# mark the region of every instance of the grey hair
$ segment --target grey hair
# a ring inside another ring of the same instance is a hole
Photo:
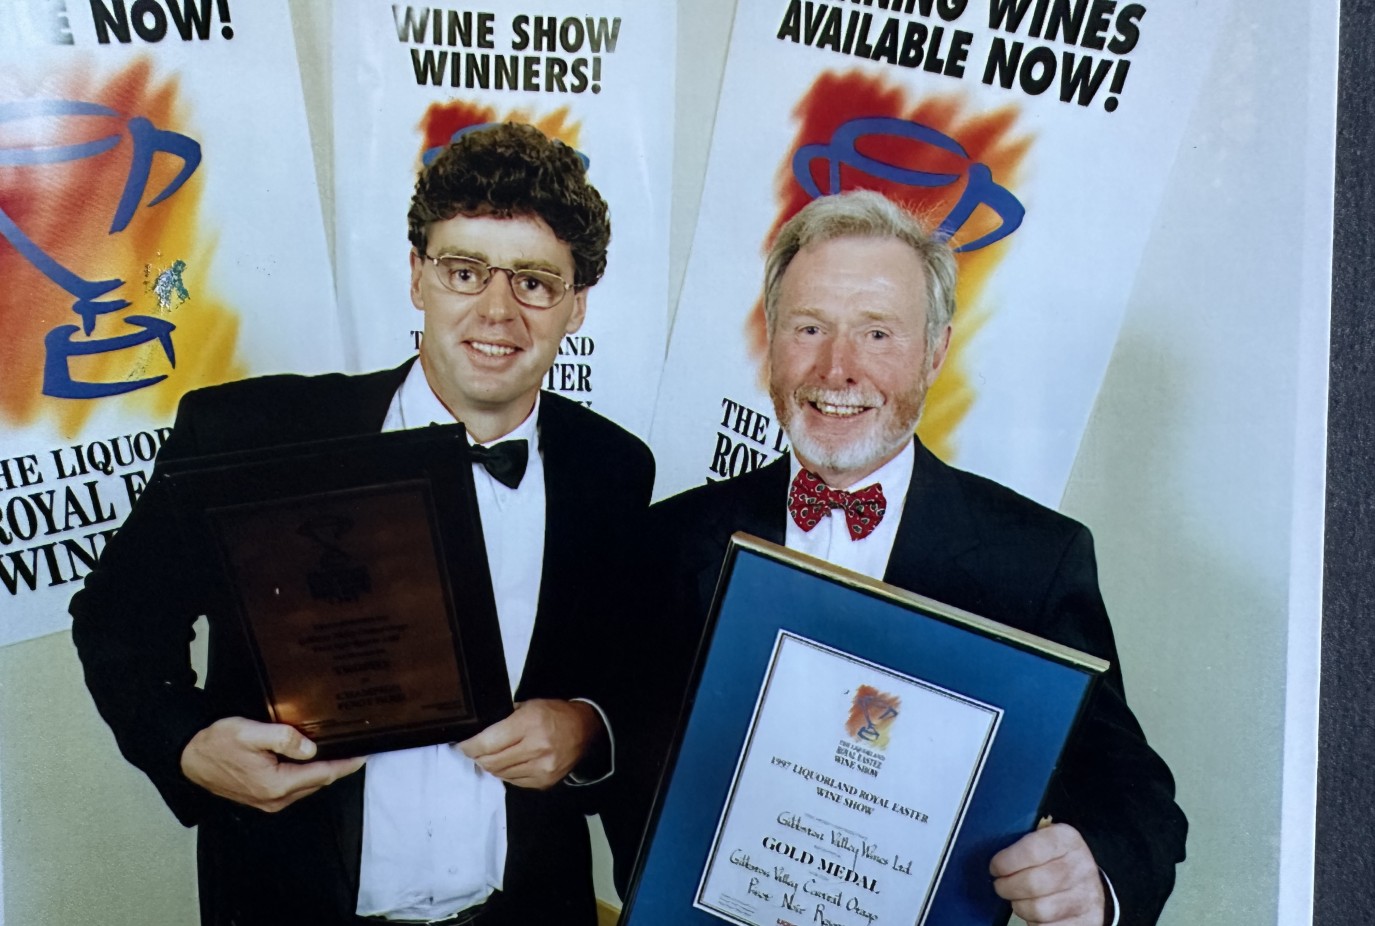
[[[957,272],[953,252],[944,240],[936,239],[915,216],[880,193],[867,189],[816,198],[791,218],[780,231],[767,257],[765,270],[764,301],[767,330],[772,335],[777,313],[778,292],[785,272],[799,251],[808,246],[844,237],[895,238],[910,246],[920,259],[925,272],[927,304],[926,337],[928,345],[934,344],[954,315]]]

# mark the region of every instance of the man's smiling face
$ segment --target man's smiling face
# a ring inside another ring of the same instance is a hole
[[[543,379],[556,358],[563,336],[579,329],[586,313],[586,292],[570,290],[551,308],[530,308],[515,299],[507,272],[497,270],[482,293],[467,295],[452,292],[441,283],[435,264],[411,253],[411,300],[425,314],[420,359],[431,388],[454,416],[465,423],[475,440],[490,440],[510,432],[529,414]],[[459,216],[429,225],[427,250],[430,257],[463,256],[513,270],[545,270],[571,281],[575,267],[569,246],[558,239],[542,219],[532,216]]]
[[[928,346],[926,337],[927,291],[923,262],[910,246],[895,238],[842,237],[809,245],[796,254],[779,283],[776,315],[769,340],[770,391],[779,419],[800,462],[836,488],[849,487],[893,458],[912,436],[930,384],[935,380],[948,346],[948,327]]]

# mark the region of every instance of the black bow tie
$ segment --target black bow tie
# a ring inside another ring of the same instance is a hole
[[[474,445],[470,447],[470,455],[473,462],[482,465],[493,478],[512,489],[518,487],[524,475],[528,461],[528,443],[524,438],[502,442],[489,447]]]

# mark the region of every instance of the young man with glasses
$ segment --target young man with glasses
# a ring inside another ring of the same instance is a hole
[[[195,688],[186,646],[205,591],[176,539],[165,489],[156,475],[72,605],[73,633],[91,691],[127,758],[147,773],[182,823],[198,826],[202,922],[240,926],[287,923],[595,924],[586,821],[591,784],[610,773],[610,728],[599,704],[607,702],[613,644],[597,604],[622,544],[648,503],[653,460],[642,442],[574,402],[539,390],[564,336],[579,329],[587,312],[587,291],[603,274],[610,229],[607,209],[577,153],[528,126],[509,124],[464,133],[421,172],[410,209],[411,300],[425,316],[419,358],[393,370],[359,376],[263,377],[186,395],[162,459],[461,421],[474,444],[495,448],[473,474],[515,709],[512,715],[462,743],[385,753],[362,760],[311,761],[316,747],[292,728],[250,718],[258,684],[233,622],[211,614],[210,673],[204,690]]]

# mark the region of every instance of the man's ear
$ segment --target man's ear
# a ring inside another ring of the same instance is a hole
[[[425,260],[413,248],[410,253],[410,297],[413,304],[416,309],[423,311],[425,307],[421,291],[421,275],[425,266]]]
[[[928,388],[934,383],[947,357],[952,335],[952,326],[948,323],[930,347],[929,365],[926,377],[926,384]]]
[[[764,355],[761,367],[762,382],[766,387],[772,382],[772,350],[774,338],[774,332],[773,327],[766,319],[765,324],[765,336],[766,334]]]
[[[587,305],[587,288],[574,291],[574,306],[565,329],[565,334],[573,334],[581,328],[585,320]]]

